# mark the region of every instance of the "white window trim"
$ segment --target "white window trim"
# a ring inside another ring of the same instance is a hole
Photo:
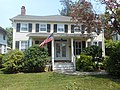
[[[76,31],[75,29],[82,29],[78,27],[74,27],[74,34],[75,33],[81,33],[81,31]]]
[[[28,32],[28,27],[29,29],[28,24],[29,23],[22,23],[21,22],[20,28],[20,32]],[[27,24],[27,31],[23,31],[22,29],[22,25],[24,24]]]
[[[45,23],[40,23],[39,26],[39,32],[45,32],[46,34],[47,30],[47,24]],[[45,29],[46,27],[46,31],[41,31],[41,25],[46,25]]]
[[[20,41],[19,46],[19,50],[23,51],[22,50],[22,45],[21,47],[22,43],[23,42],[27,42],[27,48],[24,49],[28,49],[29,45],[28,47],[28,40],[22,40],[24,41]]]
[[[65,31],[65,29],[64,24],[57,24],[57,33],[64,33]],[[62,25],[63,31],[60,31],[58,30],[60,25],[61,27]]]

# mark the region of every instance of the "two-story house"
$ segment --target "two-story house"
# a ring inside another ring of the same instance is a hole
[[[5,54],[7,51],[7,33],[1,26],[0,28],[0,54]]]
[[[58,15],[42,16],[40,16],[26,15],[26,11],[24,6],[22,6],[21,10],[21,14],[14,17],[10,19],[12,21],[13,25],[13,49],[18,49],[22,51],[35,44],[39,44],[38,45],[44,40],[52,33],[53,33],[53,40],[47,44],[46,43],[45,47],[48,51],[51,58],[52,65],[52,69],[54,70],[58,67],[64,66],[66,62],[72,62],[75,67],[75,56],[80,54],[84,48],[89,46],[93,44],[102,47],[102,42],[104,42],[102,38],[102,33],[101,33],[98,35],[94,32],[90,34],[88,34],[86,30],[84,34],[81,33],[81,30],[77,30],[74,28],[74,24],[71,19],[71,17]],[[61,62],[61,66],[60,64]],[[82,25],[81,26],[82,28]]]

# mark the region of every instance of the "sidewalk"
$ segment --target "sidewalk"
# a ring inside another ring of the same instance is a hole
[[[96,72],[82,72],[77,71],[73,72],[58,72],[56,73],[60,73],[68,75],[107,75],[108,73],[104,71]]]

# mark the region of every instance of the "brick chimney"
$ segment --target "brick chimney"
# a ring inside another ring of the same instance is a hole
[[[22,6],[21,9],[21,15],[26,15],[26,11],[25,6]]]

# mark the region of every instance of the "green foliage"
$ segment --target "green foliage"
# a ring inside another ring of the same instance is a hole
[[[0,69],[2,66],[2,59],[3,55],[1,53],[0,55]]]
[[[97,61],[101,59],[102,55],[102,49],[100,47],[96,46],[93,45],[93,46],[88,47],[84,49],[82,53],[86,55],[92,56],[93,60],[93,61]]]
[[[107,62],[107,72],[112,75],[120,77],[120,41],[116,41],[118,42],[114,42],[115,44],[113,48],[112,49],[111,53],[109,57],[110,57]]]
[[[27,48],[29,49],[24,52],[25,56],[23,60],[23,71],[26,72],[37,72],[44,71],[44,68],[48,59],[48,55],[47,51],[43,48],[39,48],[38,46],[33,46],[29,48]]]
[[[13,35],[13,29],[11,28],[6,28],[7,34],[7,42],[8,46],[12,48]]]
[[[21,67],[22,60],[24,56],[23,52],[22,52],[18,50],[13,50],[9,52],[4,55],[3,57],[2,64],[3,62],[2,66],[3,64],[3,69],[1,69],[5,72],[3,73],[16,73],[21,71],[21,69],[22,65]]]
[[[82,71],[93,71],[94,69],[94,65],[92,61],[92,56],[84,55],[80,55],[80,58],[77,58],[76,61],[76,66],[77,70]]]

